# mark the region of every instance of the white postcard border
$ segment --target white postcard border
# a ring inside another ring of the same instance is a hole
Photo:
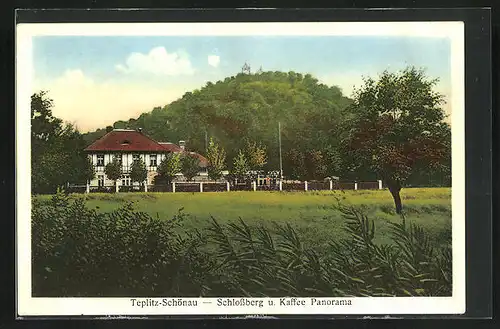
[[[19,316],[76,315],[104,316],[109,315],[211,315],[244,314],[252,315],[303,314],[464,314],[466,305],[465,290],[465,96],[464,22],[341,22],[300,23],[288,22],[284,23],[80,23],[48,24],[42,23],[18,24],[16,30],[16,206],[17,312]],[[292,36],[333,35],[358,36],[382,35],[395,36],[446,37],[451,39],[452,91],[451,99],[452,113],[452,234],[453,282],[452,297],[400,297],[316,298],[332,305],[311,305],[312,298],[285,299],[291,303],[302,302],[306,305],[282,306],[280,298],[245,298],[249,301],[262,302],[262,306],[219,306],[218,298],[137,298],[134,306],[133,297],[127,298],[33,298],[31,294],[31,217],[30,104],[33,79],[32,37],[36,36],[75,35],[111,36],[122,35],[175,36],[214,35],[270,35],[271,30],[273,36],[288,35]],[[196,301],[198,306],[173,306],[176,300],[186,303]]]

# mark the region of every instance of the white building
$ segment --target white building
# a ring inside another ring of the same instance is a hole
[[[114,129],[93,143],[85,149],[95,168],[96,174],[94,179],[90,182],[90,186],[114,186],[115,182],[105,176],[105,166],[112,161],[117,156],[122,165],[122,177],[116,183],[121,186],[141,185],[137,182],[131,182],[130,175],[130,170],[134,159],[139,158],[144,162],[148,171],[147,179],[144,183],[148,185],[152,184],[154,178],[157,174],[157,169],[162,160],[170,153],[184,153],[196,157],[200,160],[200,176],[206,176],[207,159],[198,153],[185,151],[185,142],[180,141],[178,145],[167,142],[157,142],[146,135],[140,130],[118,129]],[[182,180],[182,174],[179,174],[179,180]]]

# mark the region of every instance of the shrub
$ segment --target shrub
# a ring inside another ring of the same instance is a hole
[[[199,250],[198,246],[203,245],[203,237],[195,231],[182,237],[174,233],[174,228],[182,223],[185,214],[181,211],[170,220],[154,218],[145,213],[135,211],[131,202],[116,211],[98,214],[95,210],[86,208],[83,199],[77,199],[71,202],[67,197],[59,193],[52,198],[51,202],[43,205],[35,202],[32,215],[33,285],[34,295],[41,296],[199,296],[205,294],[206,287],[204,279],[210,279],[211,261],[207,254]]]

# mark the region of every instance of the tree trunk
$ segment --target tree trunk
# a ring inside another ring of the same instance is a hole
[[[390,192],[393,197],[395,205],[395,209],[397,214],[401,214],[402,212],[402,203],[400,195],[401,185],[397,182],[389,182],[391,183],[387,183],[388,188]]]

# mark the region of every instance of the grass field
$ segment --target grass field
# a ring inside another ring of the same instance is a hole
[[[131,193],[72,195],[72,197],[84,197],[88,206],[104,212],[116,209],[128,201],[133,201],[135,209],[166,219],[172,218],[182,208],[187,217],[184,228],[197,228],[202,229],[209,226],[212,216],[222,223],[227,223],[241,218],[250,225],[262,224],[271,228],[273,223],[291,223],[306,241],[319,247],[331,241],[344,237],[345,233],[343,229],[344,221],[335,207],[338,198],[345,203],[361,206],[369,217],[375,221],[378,242],[383,243],[389,242],[387,222],[402,220],[395,212],[391,194],[386,190],[363,190],[361,191],[279,192],[259,192],[165,193]],[[451,188],[409,188],[402,190],[403,207],[408,219],[423,226],[437,242],[447,235],[451,234]],[[48,200],[51,196],[36,196],[35,198]]]

